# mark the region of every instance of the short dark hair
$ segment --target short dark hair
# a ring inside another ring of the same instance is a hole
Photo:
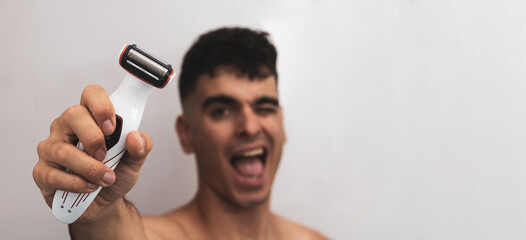
[[[257,31],[246,28],[233,27],[235,28],[220,28],[201,35],[184,56],[179,79],[179,91],[181,102],[184,102],[190,92],[193,91],[197,83],[197,79],[204,74],[214,77],[218,67],[225,67],[232,68],[240,74],[248,76],[249,79],[255,79],[266,78],[272,75],[277,80],[278,76],[276,68],[277,51],[274,45],[270,42],[268,33],[261,31]]]

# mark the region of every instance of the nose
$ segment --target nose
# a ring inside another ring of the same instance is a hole
[[[237,135],[241,137],[253,137],[258,135],[261,131],[262,130],[259,119],[257,115],[253,110],[253,109],[249,107],[245,107],[241,113],[238,118],[239,118],[237,122],[236,136]]]

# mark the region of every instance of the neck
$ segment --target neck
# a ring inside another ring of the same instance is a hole
[[[201,182],[199,185],[199,189],[195,197],[190,203],[190,207],[197,211],[201,222],[210,239],[272,239],[274,234],[273,216],[270,210],[270,205],[268,197],[264,202],[257,205],[248,207],[243,206],[230,202],[217,194],[216,192]]]

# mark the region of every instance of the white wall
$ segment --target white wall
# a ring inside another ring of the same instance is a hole
[[[111,91],[116,88],[125,74],[117,64],[118,52],[124,43],[137,43],[178,68],[183,54],[198,34],[215,27],[238,25],[264,29],[271,33],[279,51],[280,92],[285,111],[287,133],[289,138],[274,189],[271,206],[276,212],[314,228],[335,239],[526,239],[526,233],[526,161],[526,73],[526,1],[454,0],[248,1],[235,0],[225,1],[30,1],[0,0],[0,82],[0,129],[3,135],[0,141],[3,165],[0,169],[0,232],[3,239],[68,239],[66,227],[54,219],[33,182],[31,172],[37,160],[36,145],[48,136],[50,122],[70,105],[77,104],[83,87],[94,82]],[[176,83],[151,95],[141,127],[152,135],[155,145],[138,183],[129,196],[142,213],[158,214],[180,205],[192,198],[196,185],[195,168],[192,157],[182,154],[173,129],[173,121],[180,112]]]

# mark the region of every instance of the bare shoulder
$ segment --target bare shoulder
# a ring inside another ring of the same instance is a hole
[[[143,225],[146,233],[147,239],[151,240],[172,239],[188,239],[185,235],[184,229],[182,227],[178,222],[164,216],[142,216]]]
[[[196,214],[189,205],[187,205],[180,208],[176,209],[161,216],[142,216],[144,228],[148,239],[152,240],[163,239],[207,239],[202,226],[196,218]]]
[[[280,235],[283,236],[280,238],[287,239],[312,240],[324,240],[328,238],[317,231],[285,218],[278,215],[274,214],[274,219]]]

